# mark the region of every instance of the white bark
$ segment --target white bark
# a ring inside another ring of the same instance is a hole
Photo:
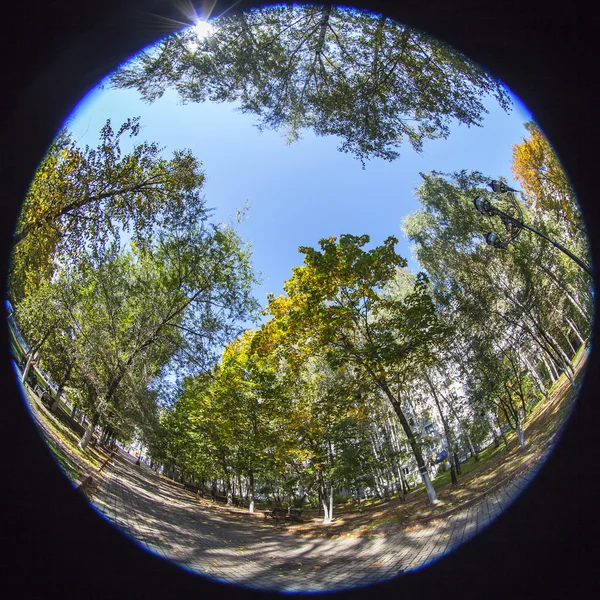
[[[522,450],[524,451],[526,447],[525,444],[525,415],[522,409],[520,409],[518,415],[517,420],[516,433]]]
[[[571,321],[568,317],[565,317],[565,319],[583,346],[584,343],[585,345],[585,341],[575,323]]]
[[[30,354],[26,356],[26,364],[21,377],[21,384],[23,385],[25,382],[31,366],[32,364],[33,358],[31,354]]]
[[[324,523],[326,524],[331,523],[331,516],[328,503],[325,494],[325,490],[324,489],[321,495],[321,501],[324,513],[323,522]]]
[[[552,361],[549,363],[545,355],[546,354],[542,354],[542,361],[543,361],[550,378],[553,385],[557,379],[557,374]]]
[[[523,451],[526,449],[525,442],[525,434],[524,430],[520,427],[518,427],[516,431],[517,436],[520,444]]]
[[[537,386],[542,393],[547,397],[547,389],[538,373],[532,365],[528,358],[523,354],[523,360],[528,370],[531,374]]]
[[[437,504],[438,502],[435,490],[433,486],[428,472],[426,468],[420,473],[426,489],[429,501],[432,504]]]
[[[546,334],[553,344],[554,344],[555,348],[559,353],[562,360],[564,364],[564,371],[567,376],[573,385],[575,385],[573,380],[568,371],[574,371],[571,362],[569,358],[562,348],[550,333],[546,332]]]
[[[78,445],[80,449],[85,450],[91,440],[95,428],[94,419],[92,419],[88,424],[88,426],[83,436]]]

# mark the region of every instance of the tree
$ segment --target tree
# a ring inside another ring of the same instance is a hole
[[[185,206],[202,204],[200,193],[204,180],[200,163],[189,150],[176,150],[170,160],[161,156],[162,149],[156,143],[144,142],[134,145],[130,152],[125,153],[121,147],[125,134],[134,139],[140,132],[139,118],[128,119],[115,133],[109,119],[101,132],[98,148],[79,148],[66,131],[61,132],[53,143],[35,175],[25,200],[14,237],[9,292],[14,304],[50,277],[60,262],[78,259],[82,252],[93,250],[98,253],[118,242],[123,231],[129,233],[137,244],[146,244],[151,241],[157,225],[173,226],[185,211]]]
[[[229,449],[235,447],[239,462],[236,471],[244,476],[248,484],[249,512],[252,513],[254,509],[256,479],[264,469],[267,449],[278,445],[274,423],[285,415],[278,391],[280,386],[276,374],[276,366],[269,355],[262,355],[256,352],[253,343],[255,333],[248,330],[225,348],[220,362],[214,372],[210,388],[216,411],[228,420]]]
[[[574,190],[552,146],[535,122],[527,122],[525,127],[529,135],[529,139],[523,138],[522,143],[513,145],[512,173],[522,186],[535,209],[550,213],[556,222],[562,222],[572,237],[578,238],[579,243],[588,253],[584,224]]]
[[[355,369],[370,380],[391,404],[402,425],[426,486],[430,502],[436,502],[435,495],[419,445],[401,405],[401,382],[406,381],[417,368],[431,360],[430,349],[432,342],[443,334],[436,322],[434,306],[427,292],[427,279],[422,273],[418,275],[412,292],[401,300],[383,296],[381,288],[391,280],[397,268],[405,267],[406,262],[393,250],[397,240],[391,236],[380,246],[368,251],[361,249],[370,241],[368,236],[341,235],[339,243],[335,237],[319,241],[321,251],[306,247],[299,248],[305,256],[303,266],[294,269],[292,278],[285,283],[286,297],[270,298],[268,312],[286,328],[292,345],[301,339],[310,341],[311,347],[322,348],[328,364]],[[391,391],[395,384],[399,389],[397,395]]]
[[[172,35],[117,70],[112,77],[113,87],[138,89],[145,100],[152,101],[161,96],[167,88],[174,87],[184,102],[223,101],[237,102],[242,111],[257,115],[259,128],[282,129],[290,142],[298,139],[302,130],[311,129],[318,135],[333,135],[343,138],[339,150],[351,153],[363,163],[373,156],[391,160],[398,158],[398,150],[405,141],[420,152],[424,140],[448,136],[450,123],[455,120],[468,126],[480,124],[485,112],[482,96],[492,95],[506,111],[510,105],[508,92],[498,80],[454,49],[425,34],[373,13],[331,6],[271,6],[225,15],[214,21],[215,30],[201,40],[192,28]]]
[[[552,273],[561,272],[571,276],[582,276],[576,265],[535,236],[523,234],[513,243],[508,251],[500,251],[484,245],[481,240],[488,225],[474,209],[472,202],[476,196],[489,194],[484,187],[488,179],[480,173],[468,173],[464,171],[448,176],[434,172],[423,176],[423,183],[417,192],[424,208],[405,218],[403,226],[405,232],[416,245],[417,258],[430,275],[438,301],[455,309],[460,315],[457,321],[466,335],[477,329],[485,331],[491,323],[502,323],[504,328],[510,330],[516,328],[526,333],[537,349],[572,380],[572,366],[562,339],[564,330],[563,314],[573,315],[573,306],[587,305],[589,284],[578,278],[578,289],[569,294]],[[551,232],[554,223],[523,205],[524,216],[545,232]]]
[[[84,255],[78,263],[62,269],[41,290],[52,289],[53,293],[32,304],[39,308],[38,316],[51,315],[52,320],[42,319],[50,331],[42,341],[59,340],[66,345],[79,373],[89,390],[87,407],[92,420],[81,442],[82,449],[87,446],[97,424],[123,412],[135,398],[143,398],[145,388],[170,364],[178,364],[183,375],[193,356],[193,368],[207,370],[214,362],[219,346],[239,330],[237,323],[250,315],[256,304],[250,293],[253,277],[248,251],[232,228],[207,224],[204,205],[187,205],[178,220],[178,228],[155,229],[157,241],[153,246],[134,244],[130,253],[117,252],[115,245],[101,256]],[[48,363],[57,359],[57,352],[63,352],[61,344],[48,344],[45,349]]]

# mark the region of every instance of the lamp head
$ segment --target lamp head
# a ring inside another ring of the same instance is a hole
[[[489,201],[482,196],[478,196],[473,202],[476,209],[480,213],[484,216],[488,217],[493,215],[492,207]]]
[[[497,180],[492,180],[488,185],[494,192],[499,193],[504,193],[510,190],[511,189],[502,182]]]
[[[485,236],[486,243],[496,248],[505,249],[507,248],[507,243],[501,240],[497,234],[493,232],[488,232]]]

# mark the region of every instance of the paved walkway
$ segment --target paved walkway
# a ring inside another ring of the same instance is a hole
[[[276,529],[272,521],[248,515],[234,515],[206,507],[195,501],[192,495],[173,485],[144,466],[136,467],[134,458],[120,452],[106,470],[93,500],[94,505],[104,516],[153,552],[169,559],[183,567],[221,581],[256,589],[293,592],[348,589],[386,580],[440,558],[482,530],[520,494],[537,472],[537,467],[532,467],[477,504],[415,530],[371,538],[311,538]]]

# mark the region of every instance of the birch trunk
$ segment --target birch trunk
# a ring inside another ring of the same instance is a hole
[[[85,450],[89,444],[91,440],[96,426],[99,420],[99,414],[97,411],[96,413],[90,422],[83,436],[78,445],[83,450]]]
[[[435,387],[429,376],[426,372],[423,372],[424,377],[432,393],[433,398],[442,422],[448,450],[448,458],[450,463],[451,475],[451,481],[454,486],[458,482],[457,475],[457,471],[455,459],[456,459],[449,427],[440,405]]]
[[[554,366],[551,360],[550,364],[544,354],[542,354],[542,360],[545,366],[552,384],[553,384],[557,381],[558,375],[555,370]]]
[[[254,503],[255,499],[254,497],[255,493],[254,486],[254,475],[252,471],[249,473],[248,487],[247,491],[249,500],[249,512],[251,515],[254,511]]]
[[[438,500],[419,446],[411,428],[399,402],[391,392],[386,382],[381,380],[371,372],[371,376],[386,396],[394,409],[407,436],[409,444],[415,458],[424,484],[426,489],[430,504],[436,504]]]
[[[547,390],[540,376],[527,357],[523,355],[523,360],[528,370],[531,374],[533,379],[541,393],[547,398],[548,396]]]
[[[585,341],[575,323],[572,321],[567,317],[565,317],[565,319],[570,327],[577,337],[582,345],[584,345]]]

